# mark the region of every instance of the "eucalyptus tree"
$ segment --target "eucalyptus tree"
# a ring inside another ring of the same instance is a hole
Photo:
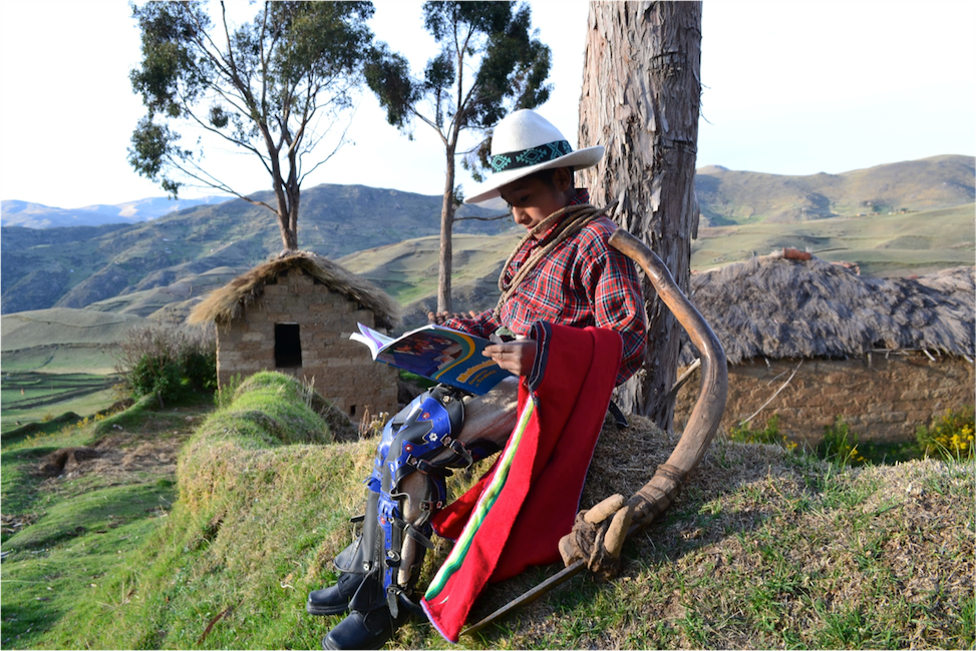
[[[698,2],[590,2],[579,129],[579,146],[603,144],[607,151],[599,167],[584,172],[595,206],[619,200],[614,220],[647,243],[664,261],[681,288],[688,293],[691,239],[697,237],[699,213],[694,188],[700,97],[700,69],[702,4]],[[617,399],[621,407],[650,417],[663,429],[670,428],[673,415],[673,397],[670,391],[675,379],[680,341],[678,323],[661,301],[648,301],[648,341],[643,369],[629,381]],[[655,294],[646,278],[644,288],[646,298]]]
[[[267,208],[276,214],[285,250],[296,249],[301,185],[307,176],[334,155],[344,141],[343,112],[351,107],[353,90],[362,83],[362,64],[372,45],[373,34],[364,22],[374,13],[371,2],[263,2],[250,22],[233,27],[224,2],[211,13],[204,3],[159,1],[132,7],[141,32],[142,60],[129,76],[135,93],[141,94],[147,112],[133,131],[128,161],[140,174],[160,184],[173,197],[186,182],[195,182]],[[188,147],[184,136],[201,130],[251,156],[269,175],[275,200],[267,203],[236,190],[223,172],[206,165],[203,151]],[[332,128],[342,129],[336,144],[325,153],[316,149]]]
[[[421,79],[411,77],[409,61],[381,44],[375,51],[373,60],[366,68],[367,82],[385,110],[390,124],[409,134],[415,119],[435,130],[443,143],[446,169],[441,216],[437,311],[451,311],[452,233],[456,207],[463,200],[455,186],[456,158],[468,154],[461,160],[479,179],[486,160],[488,137],[493,126],[511,110],[536,107],[548,99],[550,86],[546,84],[551,64],[551,54],[548,47],[539,41],[531,27],[531,13],[528,5],[505,2],[427,1],[422,8],[424,26],[440,46],[440,53],[428,61]],[[459,152],[459,137],[466,131],[472,131],[482,139],[474,148]]]

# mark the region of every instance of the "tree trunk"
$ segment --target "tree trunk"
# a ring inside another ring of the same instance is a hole
[[[297,232],[301,193],[297,172],[299,163],[298,164],[297,150],[293,149],[289,153],[288,157],[289,163],[289,174],[287,182],[287,191],[289,202],[289,209],[287,230],[286,237],[286,250],[298,250],[298,244]]]
[[[277,216],[279,228],[283,246],[283,250],[298,250],[297,233],[297,225],[299,209],[299,196],[297,192],[293,194],[289,191],[288,195],[292,197],[291,201],[284,200],[284,193],[278,202]]]
[[[443,197],[441,217],[439,263],[437,312],[452,312],[451,283],[453,250],[452,245],[452,233],[454,217],[454,186],[455,172],[454,147],[449,145],[446,149],[446,163],[445,188]]]
[[[701,2],[590,2],[580,114],[579,146],[604,145],[607,153],[600,166],[583,173],[595,206],[620,201],[613,216],[620,225],[649,245],[664,261],[682,290],[687,292],[690,269],[690,241],[697,236],[698,211],[694,188],[700,93]],[[648,314],[648,342],[643,369],[617,391],[618,404],[625,410],[647,416],[663,429],[671,428],[674,403],[665,399],[675,379],[679,347],[679,325],[663,303],[657,300],[648,280],[642,280]]]

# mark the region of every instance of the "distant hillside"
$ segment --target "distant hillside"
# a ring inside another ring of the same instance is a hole
[[[701,271],[787,247],[810,251],[825,260],[857,263],[864,275],[883,276],[921,274],[956,266],[973,265],[976,248],[976,205],[971,204],[929,211],[852,217],[836,217],[801,223],[783,223],[767,222],[728,226],[699,228],[699,239],[692,242],[692,270]]]
[[[696,190],[701,212],[710,226],[764,222],[796,222],[840,216],[883,214],[891,212],[929,210],[971,203],[976,195],[974,188],[974,157],[948,155],[884,165],[832,175],[823,173],[809,176],[788,176],[730,170],[717,166],[704,167],[696,171]]]
[[[138,316],[62,308],[44,309],[0,316],[0,336],[3,372],[7,373],[18,371],[49,371],[56,372],[111,373],[116,362],[114,355],[116,344],[128,329],[146,324],[146,320]]]
[[[823,258],[856,262],[869,274],[919,273],[973,262],[974,158],[961,156],[942,156],[833,175],[795,177],[732,171],[710,166],[698,171],[698,196],[704,219],[693,249],[692,268],[704,269],[786,246],[810,249]],[[213,205],[202,204],[143,223],[40,229],[3,226],[0,241],[0,312],[5,314],[54,307],[83,308],[178,321],[200,297],[281,250],[280,235],[271,212],[236,199]],[[436,277],[437,249],[436,235],[439,231],[440,197],[385,189],[324,184],[304,190],[298,242],[304,248],[336,260],[349,255],[348,265],[372,278],[403,302],[420,314],[430,302]],[[478,243],[479,253],[458,238],[455,265],[455,297],[462,310],[493,300],[494,277],[511,244]],[[509,219],[494,221],[458,221],[455,234],[484,236],[516,233]],[[486,217],[497,213],[464,206],[459,215]]]
[[[430,236],[357,252],[338,260],[344,267],[360,275],[382,288],[404,306],[403,322],[407,325],[418,325],[426,322],[426,313],[436,307],[437,282],[439,254],[439,237]],[[513,230],[505,234],[494,236],[464,235],[456,236],[453,242],[455,272],[452,278],[452,299],[455,311],[481,310],[494,305],[498,298],[497,279],[503,264],[522,234]]]
[[[200,205],[141,224],[42,229],[3,227],[0,263],[0,312],[7,313],[55,307],[81,308],[109,300],[112,310],[148,316],[172,301],[195,298],[282,249],[276,218],[267,209],[237,200],[213,205]],[[440,197],[391,190],[326,184],[304,190],[298,241],[303,248],[334,258],[375,246],[439,233]],[[456,223],[457,233],[495,234],[512,227],[508,220],[494,221],[469,220]],[[486,217],[497,213],[464,206],[458,215]],[[268,193],[257,196],[270,201]]]
[[[113,205],[97,204],[80,208],[66,209],[16,200],[3,200],[0,204],[0,226],[20,226],[28,228],[41,229],[78,226],[99,226],[109,224],[137,223],[157,218],[163,215],[195,206],[220,203],[229,200],[226,196],[211,196],[198,199],[183,199],[173,200],[158,197],[127,202]]]
[[[825,260],[856,263],[863,274],[885,276],[919,274],[976,263],[976,236],[973,225],[976,218],[976,204],[947,209],[905,214],[826,219],[804,224],[761,223],[699,229],[699,239],[692,243],[692,270],[702,271],[788,247],[811,251]],[[340,259],[340,264],[370,280],[399,300],[405,306],[404,319],[406,326],[425,323],[425,315],[436,303],[437,237],[428,237],[361,251]],[[493,306],[498,298],[497,279],[501,266],[517,240],[518,232],[492,237],[459,237],[455,239],[456,273],[453,282],[455,307],[458,311],[481,310]]]

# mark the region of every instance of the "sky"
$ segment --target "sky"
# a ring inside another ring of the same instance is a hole
[[[974,155],[976,148],[976,2],[961,0],[902,1],[704,0],[701,75],[703,89],[697,165],[789,175],[833,173],[944,154]],[[139,60],[139,33],[125,0],[3,0],[0,13],[0,197],[64,208],[120,203],[166,194],[155,184],[137,175],[125,160],[131,133],[144,111],[127,78]],[[416,123],[412,140],[389,125],[373,96],[361,94],[348,133],[351,142],[306,180],[304,188],[321,183],[358,184],[436,195],[444,191],[444,157],[442,143],[428,126]],[[534,25],[553,52],[551,100],[538,109],[575,144],[588,9],[584,0],[530,0]],[[371,25],[378,38],[406,55],[417,71],[438,49],[421,24],[420,0],[373,0],[376,10]],[[208,164],[244,193],[269,188],[268,177],[255,158],[220,147],[207,150]],[[181,194],[191,198],[215,193],[211,189],[186,188]],[[459,181],[470,196],[475,184],[459,170]],[[247,3],[233,0],[234,9],[247,16]]]

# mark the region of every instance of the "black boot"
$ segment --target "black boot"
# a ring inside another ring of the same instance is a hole
[[[388,605],[384,604],[366,613],[354,610],[327,635],[322,641],[323,649],[332,650],[367,649],[381,649],[390,638],[395,630],[406,621],[409,616],[409,612],[401,608],[397,617],[393,618]]]
[[[312,615],[321,616],[348,613],[350,601],[364,579],[364,575],[360,574],[342,573],[335,585],[315,591],[309,593],[306,606],[307,612]]]

